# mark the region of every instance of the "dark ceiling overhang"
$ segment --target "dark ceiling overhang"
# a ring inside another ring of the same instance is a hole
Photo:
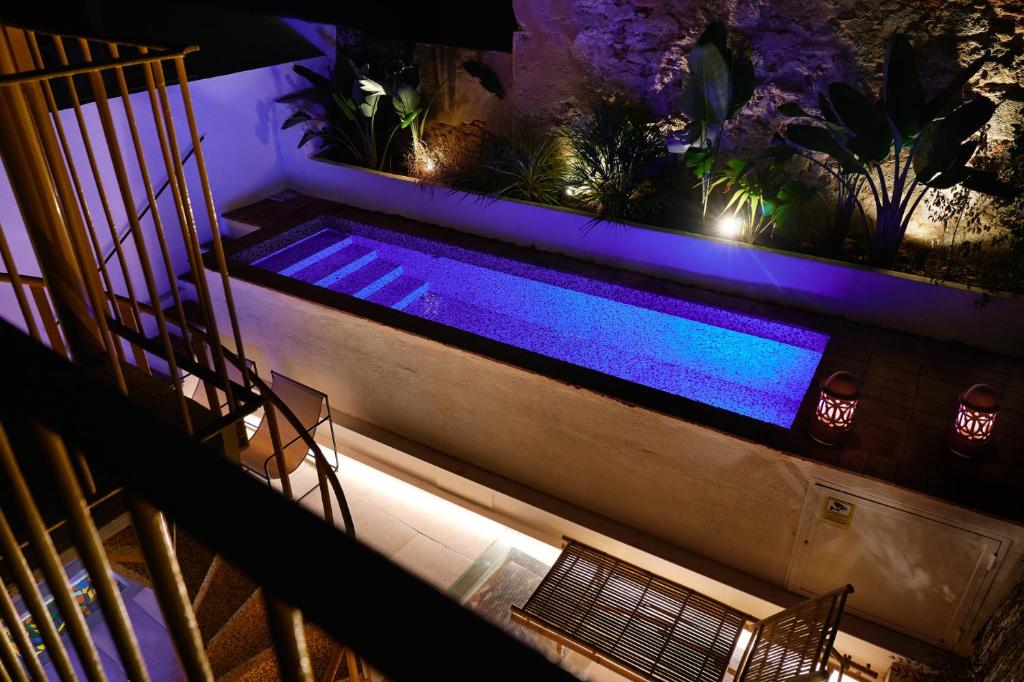
[[[109,2],[88,2],[73,6],[47,7],[45,3],[23,3],[5,8],[0,16],[3,22],[47,32],[171,48],[197,45],[201,49],[186,59],[189,80],[198,80],[321,56],[323,53],[279,18],[236,11],[226,8],[178,3],[156,4],[118,1]],[[59,79],[51,81],[60,109],[72,106],[64,82]],[[132,92],[145,88],[140,69],[128,68],[125,73]],[[57,64],[52,40],[42,37],[39,42],[46,64]],[[75,79],[82,102],[92,101],[92,92],[83,76]],[[81,54],[74,41],[64,40],[71,64],[79,63]],[[94,59],[107,59],[108,55],[94,46]],[[165,70],[169,83],[177,82],[171,68]]]
[[[248,2],[240,0],[202,4],[273,16],[290,17],[319,23],[338,24],[361,29],[375,36],[396,40],[495,51],[511,52],[513,35],[518,28],[511,0],[479,0],[468,2],[464,0],[404,2],[383,2],[379,0],[337,0],[330,2],[276,1],[272,0]]]
[[[511,51],[513,33],[517,28],[511,0],[401,3],[370,2],[261,2],[227,1],[204,3],[182,1],[154,3],[122,0],[89,0],[78,3],[9,3],[0,14],[3,22],[45,31],[172,48],[198,44],[200,51],[187,57],[189,79],[197,80],[320,56],[322,52],[290,27],[282,18],[293,18],[360,29],[370,36],[392,40],[487,50]],[[71,106],[64,83],[54,81],[54,93],[61,109]],[[145,86],[137,69],[126,70],[131,91],[139,91]],[[52,44],[44,39],[40,44],[48,63],[55,63]],[[91,87],[79,87],[82,102],[92,101]],[[74,63],[77,49],[69,40],[66,46]],[[174,75],[168,70],[168,81],[174,83]],[[93,55],[100,60],[107,55]]]

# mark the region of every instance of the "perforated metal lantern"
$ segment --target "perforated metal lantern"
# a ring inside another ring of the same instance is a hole
[[[860,396],[859,386],[855,377],[848,372],[838,371],[819,384],[819,396],[814,415],[809,428],[810,436],[816,441],[824,445],[835,446],[843,445],[853,428]]]
[[[960,394],[959,405],[949,436],[949,446],[954,453],[966,457],[972,457],[985,449],[992,441],[994,425],[997,417],[998,404],[996,392],[991,386],[984,384],[976,384]]]

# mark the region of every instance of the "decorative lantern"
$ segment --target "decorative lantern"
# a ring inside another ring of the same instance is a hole
[[[983,450],[991,443],[998,405],[996,392],[991,386],[984,384],[976,384],[960,394],[958,410],[948,437],[949,447],[955,454],[969,458]]]
[[[821,383],[819,397],[814,416],[808,431],[814,440],[827,446],[839,446],[845,443],[853,427],[857,407],[860,397],[859,387],[856,378],[848,372],[840,371],[833,374]]]

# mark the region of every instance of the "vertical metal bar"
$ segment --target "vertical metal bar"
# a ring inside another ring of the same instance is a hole
[[[65,81],[75,115],[83,145],[109,232],[125,284],[125,290],[132,304],[129,325],[141,330],[141,312],[137,304],[133,281],[128,270],[126,258],[122,249],[117,227],[104,185],[81,105],[74,79],[66,75]],[[52,39],[60,64],[65,67],[69,64],[62,37],[54,35]],[[96,257],[101,267],[105,269],[106,260],[97,239],[95,241]],[[112,284],[109,284],[111,294],[116,294]],[[138,361],[138,351],[135,357]]]
[[[44,94],[60,143],[79,205],[102,279],[108,294],[107,298],[116,319],[122,321],[113,297],[114,290],[109,273],[102,260],[102,252],[99,245],[92,219],[63,124],[49,80],[41,81]],[[44,63],[35,34],[26,30],[26,35],[36,69],[44,69]],[[120,343],[116,343],[115,348],[119,359],[123,360],[123,349]]]
[[[57,552],[26,482],[19,469],[5,431],[0,427],[0,469],[7,478],[12,494],[11,504],[25,523],[29,540],[54,599],[63,616],[80,662],[86,673],[88,679],[94,682],[105,682],[105,677],[97,650],[94,645],[83,615],[71,592],[68,578],[64,571]],[[12,551],[20,553],[16,542],[13,547],[7,546],[15,538],[11,535],[3,541],[5,554],[9,557]],[[44,607],[42,616],[48,621],[50,617]],[[33,614],[41,629],[44,624]],[[0,535],[9,535],[9,528]],[[20,583],[19,588],[25,589]],[[60,644],[58,638],[55,643]]]
[[[38,627],[47,651],[61,680],[73,682],[77,679],[68,654],[56,629],[30,569],[22,553],[4,513],[0,509],[0,548],[3,552],[6,563],[25,603]],[[0,428],[0,439],[4,437]]]
[[[129,218],[131,229],[135,238],[139,261],[151,301],[153,312],[163,345],[186,431],[192,434],[192,426],[188,408],[183,392],[173,348],[159,296],[142,229],[135,211],[135,203],[133,199],[110,114],[109,106],[104,98],[102,107],[98,108],[108,139],[111,157],[117,159],[115,166]],[[146,163],[123,71],[119,68],[114,70],[146,194],[151,206],[154,223],[160,222],[155,196]],[[120,55],[115,45],[108,43],[111,56],[116,58]],[[96,74],[97,83],[105,96],[101,78]]]
[[[171,259],[165,232],[161,221],[154,221],[154,226],[168,278],[175,310],[178,316],[179,327],[186,342],[186,346],[195,358],[194,350],[189,340],[191,335],[184,309],[179,288],[177,284],[177,275]],[[162,126],[159,121],[159,108],[151,69],[149,65],[143,65],[142,70],[146,84],[155,127],[163,150],[166,144],[166,137]],[[168,165],[167,170],[168,174],[167,185],[171,186],[175,181],[172,170]],[[176,191],[172,190],[172,197],[179,212],[179,221],[183,222],[178,204]],[[150,203],[155,214],[157,208],[155,203]]]
[[[11,649],[9,643],[0,644],[0,682],[14,682],[14,680],[8,672],[8,668],[10,664],[7,660],[7,654]],[[23,676],[23,671],[18,667],[12,667],[13,670],[19,671]],[[13,665],[18,666],[16,660],[15,660]]]
[[[57,435],[36,428],[37,439],[54,475],[53,484],[62,498],[67,512],[67,519],[75,539],[75,546],[96,590],[104,618],[114,641],[122,664],[131,680],[148,681],[149,677],[131,623],[117,587],[111,577],[112,570],[97,529],[93,523],[83,492],[78,483],[65,446]]]
[[[9,632],[29,674],[35,682],[47,682],[46,674],[29,639],[8,591],[2,580],[0,580],[0,622],[5,622]]]
[[[188,80],[183,58],[176,58],[174,62],[191,135],[202,188],[210,221],[213,249],[221,277],[226,306],[236,345],[236,354],[244,364],[245,354],[235,308],[220,234],[216,208],[213,199],[200,138],[196,123],[188,86]],[[244,383],[246,388],[250,387],[248,375],[243,372]]]
[[[82,360],[90,361],[106,353],[111,362],[114,379],[123,391],[125,386],[110,340],[109,331],[103,319],[94,319],[85,300],[92,300],[92,290],[75,265],[74,248],[70,239],[71,230],[62,229],[75,217],[64,209],[61,200],[60,168],[52,175],[48,141],[52,143],[52,131],[37,130],[32,111],[46,108],[38,106],[41,98],[38,83],[23,86],[0,88],[0,115],[9,125],[0,126],[0,144],[5,166],[43,274],[53,295],[72,352]],[[0,73],[11,73],[17,70],[5,30],[0,30]],[[103,307],[92,302],[94,308]]]
[[[264,588],[263,595],[265,600],[268,620],[282,679],[288,682],[312,682],[312,670],[306,646],[304,626],[302,617],[299,611],[276,600]]]
[[[53,350],[65,356],[68,356],[68,352],[50,304],[46,289],[42,288],[30,287],[30,292],[36,305],[37,310]]]
[[[206,321],[206,334],[209,340],[208,344],[216,371],[221,379],[231,412],[237,409],[237,402],[231,389],[218,328],[213,310],[201,254],[200,245],[193,212],[192,211],[184,169],[178,150],[178,144],[161,63],[153,62],[152,67],[161,103],[168,144],[164,150],[177,181],[176,199],[181,207],[181,216],[185,218],[183,232],[190,255],[194,278],[194,283]],[[211,401],[210,409],[220,416],[219,401]]]
[[[115,341],[106,323],[105,317],[97,312],[104,308],[100,284],[95,264],[88,259],[89,247],[85,239],[81,214],[76,203],[66,171],[61,151],[57,145],[43,98],[41,87],[36,83],[23,86],[30,114],[28,129],[35,129],[35,137],[41,145],[43,168],[48,169],[55,193],[48,197],[48,201],[56,203],[63,219],[53,222],[60,239],[70,245],[71,261],[77,264],[77,274],[94,314],[86,313],[86,317],[65,322],[64,329],[73,353],[77,352],[74,341],[85,334],[69,334],[67,325],[84,325],[98,330],[100,340],[107,353],[111,371],[120,387],[126,387],[114,346]],[[1,31],[10,61],[17,67],[18,62],[8,36],[8,28]],[[81,350],[87,354],[92,352],[91,346]],[[21,53],[28,55],[27,42]],[[24,40],[23,31],[14,33]],[[59,229],[61,223],[65,228],[64,232]]]
[[[23,285],[4,233],[2,225],[0,225],[0,258],[9,277],[20,309],[24,317],[27,331],[34,339],[41,341],[39,330],[24,292]]]
[[[346,649],[346,661],[350,680],[357,682],[361,679],[358,670],[357,660],[355,655],[351,648]]]
[[[293,499],[293,493],[290,481],[289,473],[286,471],[283,451],[278,424],[276,418],[276,412],[271,402],[267,401],[265,405],[265,417],[268,421],[268,425],[270,433],[275,461],[278,469],[278,473],[282,483],[282,490],[286,498],[290,500]]]
[[[173,548],[173,542],[163,514],[146,502],[136,499],[131,501],[130,507],[133,523],[165,622],[173,640],[185,673],[190,681],[213,681],[213,675],[206,655],[201,636]]]

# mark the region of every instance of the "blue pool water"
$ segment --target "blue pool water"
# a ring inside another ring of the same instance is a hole
[[[268,255],[242,259],[258,267],[587,368],[784,427],[791,426],[829,337],[819,332],[455,246],[403,233],[338,219],[321,229],[297,228],[293,238]]]

